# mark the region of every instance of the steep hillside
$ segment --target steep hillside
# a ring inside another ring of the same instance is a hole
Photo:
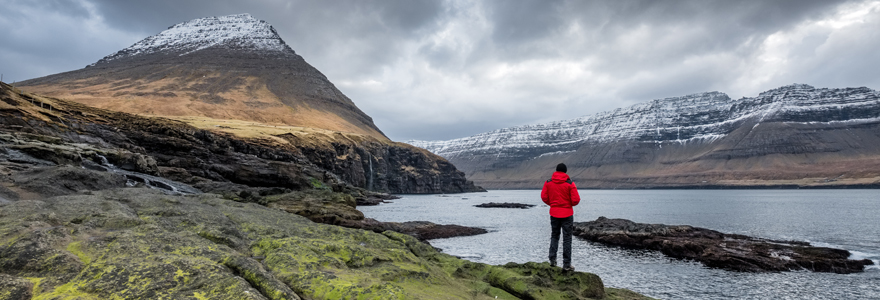
[[[216,119],[243,120],[269,124],[298,126],[369,135],[380,140],[388,140],[374,124],[371,118],[364,113],[320,72],[293,51],[279,36],[272,26],[247,14],[198,19],[178,24],[106,57],[82,69],[19,82],[18,86],[26,91],[75,101],[96,107],[137,114],[159,116],[196,116]]]
[[[54,141],[46,145],[23,146],[18,150],[51,157],[58,162],[80,165],[92,161],[99,161],[95,154],[100,154],[113,164],[131,170],[187,183],[203,190],[213,190],[220,186],[240,185],[244,188],[231,188],[240,191],[249,187],[290,189],[295,190],[317,186],[340,191],[353,187],[388,193],[456,193],[482,190],[466,180],[461,172],[444,159],[419,148],[366,135],[313,129],[274,127],[265,129],[256,137],[221,131],[221,127],[208,126],[202,129],[174,120],[115,112],[96,108],[70,101],[17,92],[4,83],[0,83],[0,132],[12,133],[10,144],[21,144],[13,141],[29,139]],[[80,145],[72,148],[53,144]]]
[[[715,187],[817,187],[880,186],[880,93],[867,88],[819,89],[806,85],[791,85],[764,92],[753,98],[730,99],[725,93],[713,92],[655,100],[625,108],[565,121],[508,128],[448,141],[414,141],[410,142],[447,158],[478,184],[488,188],[537,188],[559,162],[567,163],[572,176],[581,187],[608,188]]]

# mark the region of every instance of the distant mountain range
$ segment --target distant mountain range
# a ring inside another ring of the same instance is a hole
[[[107,56],[83,69],[43,77],[20,82],[17,86],[26,91],[75,101],[96,107],[131,113],[173,117],[192,116],[282,124],[364,134],[387,140],[368,115],[364,113],[320,72],[309,64],[283,41],[272,26],[247,14],[202,18],[174,25],[156,35],[148,37],[129,47]]]
[[[868,88],[818,89],[808,85],[794,84],[735,100],[720,92],[710,92],[656,100],[576,119],[501,129],[468,137],[445,141],[408,141],[413,145],[425,148],[448,159],[477,184],[490,188],[539,188],[558,162],[569,165],[569,173],[579,186],[595,188],[713,188],[738,187],[880,187],[880,92]]]

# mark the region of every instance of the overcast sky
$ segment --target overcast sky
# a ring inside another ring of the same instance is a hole
[[[546,1],[400,1],[177,0],[135,1],[99,0],[0,0],[0,28],[4,28],[0,44],[0,72],[8,83],[81,68],[172,25],[200,17],[248,13],[273,25],[284,40],[367,113],[388,136],[396,141],[450,139],[511,126],[575,118],[654,99],[711,91],[722,91],[733,97],[754,96],[763,91],[797,82],[829,88],[858,87],[880,88],[880,1],[785,0],[781,1]]]

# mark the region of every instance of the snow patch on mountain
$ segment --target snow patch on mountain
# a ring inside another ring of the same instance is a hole
[[[225,16],[201,18],[177,24],[172,26],[158,34],[145,38],[129,47],[107,56],[93,65],[133,56],[156,53],[172,53],[180,56],[211,47],[220,46],[235,49],[288,53],[294,53],[292,49],[283,41],[272,26],[267,22],[256,19],[249,14],[240,14]]]
[[[753,98],[746,97],[734,100],[719,92],[711,92],[654,100],[627,107],[569,120],[506,128],[457,139],[442,141],[407,141],[412,145],[424,148],[436,154],[448,157],[496,154],[500,157],[534,158],[571,152],[586,144],[594,144],[629,141],[663,143],[711,142],[724,137],[749,119],[756,122],[755,126],[763,122],[814,123],[868,122],[880,118],[880,92],[866,88],[819,89],[803,84],[793,84],[764,92]]]

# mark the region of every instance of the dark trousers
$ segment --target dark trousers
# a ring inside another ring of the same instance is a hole
[[[571,266],[571,247],[572,237],[573,215],[566,218],[556,218],[551,216],[551,228],[552,228],[549,254],[549,258],[551,261],[555,261],[557,256],[559,239],[561,229],[563,237],[563,266]]]

